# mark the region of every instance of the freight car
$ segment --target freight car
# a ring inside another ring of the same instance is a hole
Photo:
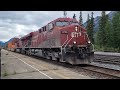
[[[49,23],[45,26],[44,26],[38,30],[34,32],[32,32],[21,38],[17,41],[15,51],[21,53],[29,55],[34,55],[42,57],[48,59],[54,60],[58,60],[61,62],[65,62],[69,63],[73,65],[74,64],[88,64],[92,62],[94,55],[94,47],[92,43],[90,41],[88,37],[86,29],[80,25],[79,24],[77,20],[72,18],[59,18]]]

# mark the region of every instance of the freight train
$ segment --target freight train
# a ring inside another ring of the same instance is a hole
[[[72,18],[59,18],[52,21],[46,25],[36,31],[30,33],[20,38],[15,38],[12,43],[9,43],[9,48],[16,52],[29,55],[34,55],[48,59],[55,60],[57,60],[61,62],[66,62],[73,65],[80,64],[90,64],[92,61],[94,57],[94,45],[90,42],[86,29],[82,26],[79,23],[76,19]]]

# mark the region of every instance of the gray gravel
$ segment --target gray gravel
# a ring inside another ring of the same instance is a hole
[[[120,53],[110,52],[94,52],[94,54],[103,55],[107,55],[116,56],[120,56]]]
[[[91,65],[102,67],[111,69],[115,70],[119,70],[120,72],[120,65],[109,64],[105,63],[96,62],[92,62]]]

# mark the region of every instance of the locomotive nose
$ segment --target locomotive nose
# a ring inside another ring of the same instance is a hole
[[[79,29],[79,26],[74,26],[73,31],[71,31],[71,37],[77,38],[82,35],[81,34],[81,33]]]

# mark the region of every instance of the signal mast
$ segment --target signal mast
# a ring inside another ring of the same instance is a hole
[[[67,18],[67,11],[64,11],[64,18]]]

